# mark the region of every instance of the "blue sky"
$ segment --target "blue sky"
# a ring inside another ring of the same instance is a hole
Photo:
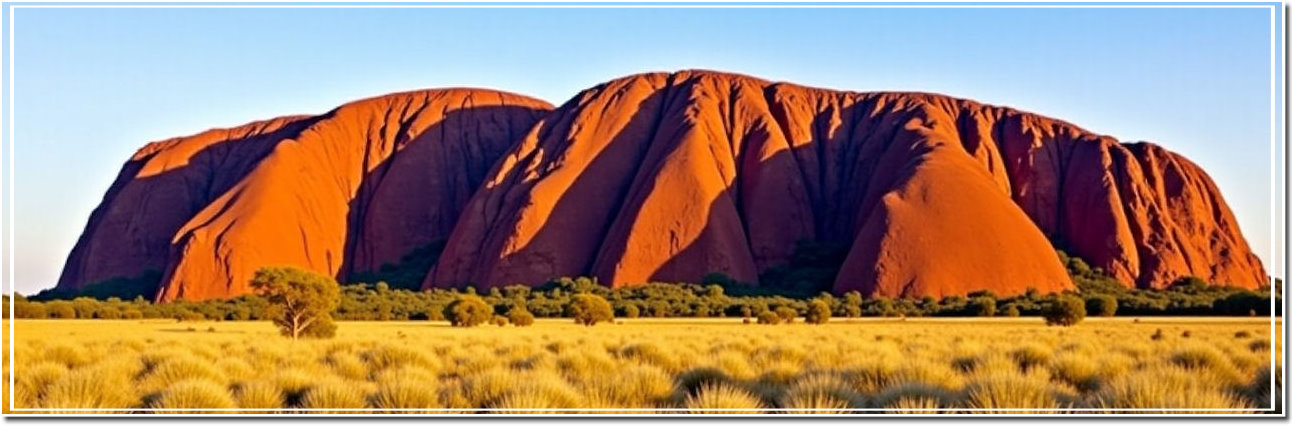
[[[1272,273],[1271,252],[1270,10],[1266,9],[518,9],[21,9],[7,12],[13,23],[15,274],[18,291],[28,293],[52,285],[88,217],[129,155],[149,141],[286,114],[319,113],[351,100],[408,89],[454,86],[488,87],[523,93],[560,104],[579,90],[618,76],[647,71],[708,68],[837,89],[932,91],[1023,109],[1059,118],[1122,140],[1151,140],[1186,155],[1212,175],[1238,217],[1246,237]]]

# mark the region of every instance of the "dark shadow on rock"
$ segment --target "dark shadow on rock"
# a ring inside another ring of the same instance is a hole
[[[144,177],[138,176],[144,166],[158,155],[159,151],[126,162],[100,204],[94,209],[83,232],[69,255],[55,289],[78,290],[87,285],[112,279],[131,279],[144,275],[148,270],[160,271],[165,270],[172,239],[178,230],[195,214],[241,180],[282,141],[292,137],[316,121],[317,117],[289,117],[284,125],[271,132],[217,142],[204,147],[189,157],[186,165],[172,168],[162,173]],[[112,250],[108,255],[98,255],[94,251]],[[155,283],[147,295],[156,293]],[[129,202],[143,205],[123,205]]]

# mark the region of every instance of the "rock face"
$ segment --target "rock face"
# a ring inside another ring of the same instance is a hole
[[[342,277],[398,261],[403,254],[448,235],[460,211],[498,158],[552,107],[541,101],[506,93],[469,89],[447,89],[394,94],[350,103],[321,116],[284,118],[150,144],[129,161],[97,210],[69,259],[58,286],[74,288],[115,277],[134,277],[149,269],[164,271],[156,300],[198,300],[247,294],[249,277],[260,267],[287,263]]]
[[[434,241],[447,240],[443,252],[423,286],[540,284],[556,277],[590,275],[617,287],[655,281],[696,281],[714,271],[754,284],[762,271],[788,262],[798,241],[824,241],[849,249],[833,289],[892,297],[943,296],[987,289],[1005,297],[1033,288],[1044,293],[1074,288],[1054,252],[1056,246],[1104,269],[1129,286],[1160,288],[1185,275],[1253,289],[1267,278],[1214,184],[1198,166],[1150,143],[1123,144],[1055,119],[938,95],[918,93],[857,93],[817,89],[716,72],[687,71],[629,76],[588,89],[555,110],[538,100],[484,90],[440,90],[397,94],[351,103],[322,116],[282,118],[148,145],[126,164],[70,256],[58,286],[68,288],[154,270],[164,272],[157,300],[219,298],[246,293],[251,274],[261,266],[292,264],[344,278],[382,266]]]
[[[1199,168],[1176,155],[1150,144],[1124,144],[1053,119],[937,95],[916,93],[853,93],[809,88],[729,74],[690,72],[628,76],[585,91],[546,117],[507,154],[468,206],[425,286],[536,284],[560,276],[592,275],[613,286],[656,281],[696,281],[709,272],[722,272],[742,282],[756,282],[760,271],[786,262],[798,240],[839,241],[851,247],[833,290],[888,296],[940,296],[989,289],[1002,296],[1034,289],[1047,292],[1073,288],[1049,240],[1111,272],[1129,286],[1162,287],[1184,274],[1244,287],[1257,287],[1266,277],[1213,184]]]

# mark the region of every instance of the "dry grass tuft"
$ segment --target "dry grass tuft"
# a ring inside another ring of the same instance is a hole
[[[237,406],[252,411],[244,411],[247,413],[265,413],[264,409],[268,409],[285,407],[285,398],[282,392],[277,385],[267,381],[256,381],[241,384],[236,387],[234,394]]]
[[[366,396],[361,387],[353,383],[341,381],[328,381],[311,387],[301,399],[301,408],[313,409],[352,409],[365,408],[367,404]],[[311,413],[326,414],[346,412],[344,410],[334,411],[311,411]]]
[[[750,414],[762,412],[763,405],[758,398],[746,391],[731,385],[721,384],[708,384],[698,389],[695,393],[688,396],[684,402],[684,407],[694,414]]]
[[[150,408],[158,409],[157,414],[178,414],[191,413],[197,409],[223,410],[226,412],[237,407],[234,399],[225,387],[215,382],[204,379],[191,379],[174,383],[169,386],[153,401],[149,404]]]
[[[1168,414],[1174,411],[1160,411],[1156,409],[1200,409],[1195,413],[1237,414],[1234,410],[1251,408],[1233,393],[1217,387],[1207,375],[1201,374],[1199,370],[1189,370],[1176,365],[1157,365],[1146,369],[1134,371],[1126,375],[1113,378],[1107,388],[1094,397],[1093,406],[1107,409],[1113,413],[1128,412],[1142,414]]]

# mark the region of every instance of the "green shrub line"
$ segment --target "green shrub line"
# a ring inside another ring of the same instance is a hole
[[[835,318],[874,317],[1042,316],[1044,308],[1063,296],[1075,298],[1084,316],[1270,316],[1272,292],[1267,288],[1252,290],[1209,284],[1196,277],[1184,277],[1166,290],[1128,289],[1099,269],[1089,267],[1083,260],[1058,251],[1078,290],[1049,296],[1032,290],[1017,296],[999,297],[988,291],[977,291],[964,296],[912,299],[866,298],[854,290],[838,296],[825,292],[805,295],[805,289],[823,287],[808,277],[834,276],[821,258],[836,259],[830,250],[800,247],[791,267],[780,268],[776,278],[781,281],[804,278],[801,283],[779,293],[778,287],[747,285],[717,273],[708,274],[700,283],[651,283],[611,288],[590,277],[558,278],[537,287],[518,285],[490,288],[480,292],[475,288],[413,290],[391,286],[385,282],[340,285],[340,301],[332,315],[335,320],[387,321],[392,320],[445,320],[464,297],[474,303],[472,324],[492,321],[496,315],[514,322],[528,323],[535,318],[568,318],[588,311],[567,312],[576,295],[591,294],[606,299],[615,317],[696,318],[723,317],[751,318],[761,323],[784,322],[807,315],[814,321],[821,321],[827,311]],[[88,286],[92,294],[47,291],[31,297],[16,296],[13,313],[15,318],[92,319],[269,320],[270,304],[262,295],[245,295],[229,299],[194,302],[153,303],[141,296],[128,300],[117,297],[101,297],[104,286]],[[1277,315],[1281,315],[1281,294],[1275,293]],[[6,295],[3,305],[5,317],[9,315],[10,306]],[[599,305],[595,320],[606,321]]]

